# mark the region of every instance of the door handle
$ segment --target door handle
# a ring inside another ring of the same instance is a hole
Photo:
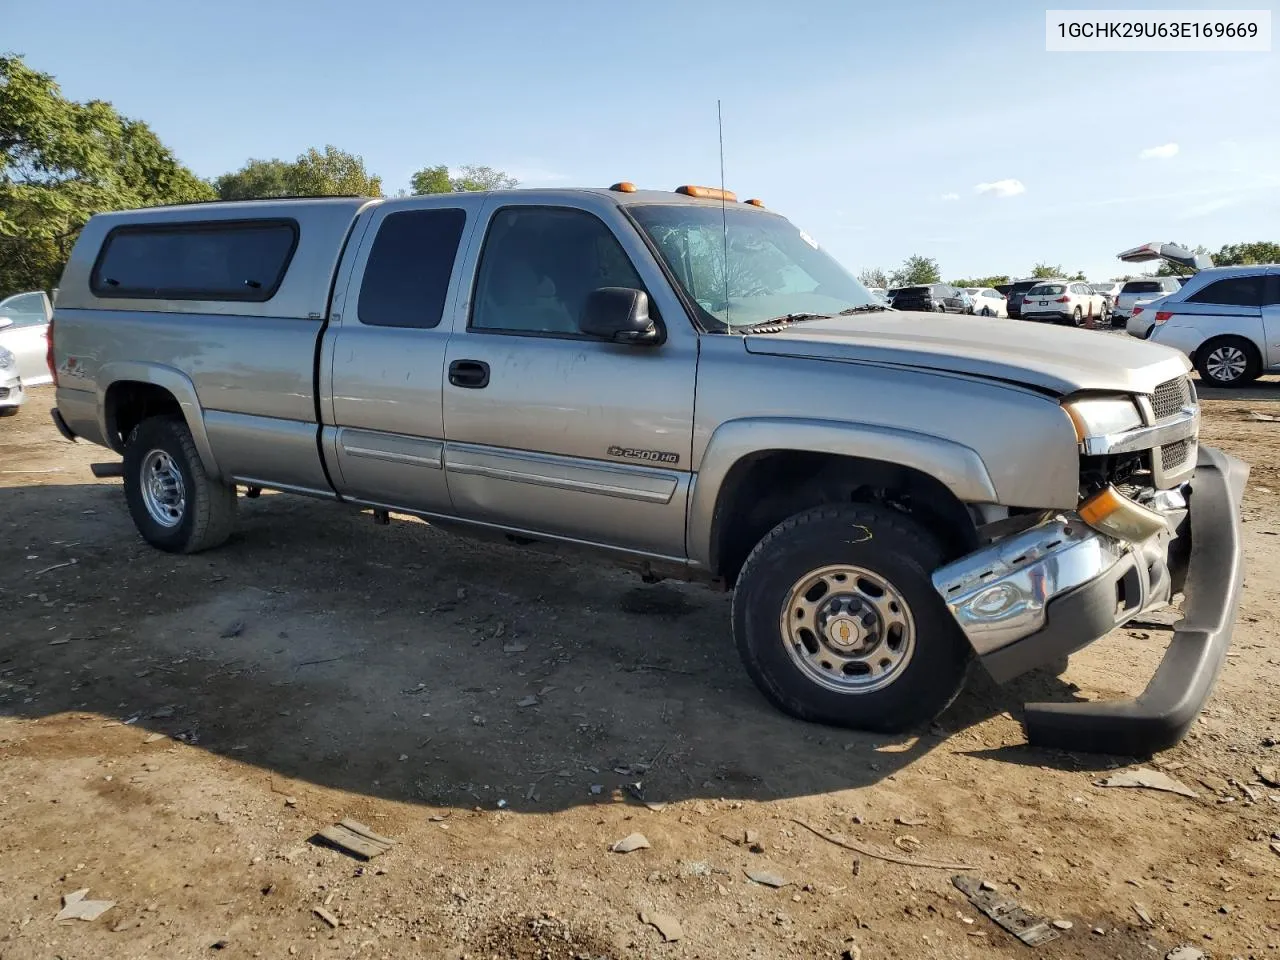
[[[472,389],[482,389],[488,385],[490,378],[490,368],[486,362],[466,359],[452,361],[449,367],[449,381],[453,386]]]

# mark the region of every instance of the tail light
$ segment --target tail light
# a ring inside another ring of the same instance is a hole
[[[1145,308],[1140,306],[1135,306],[1131,312],[1132,317],[1136,317],[1143,312]]]
[[[1155,324],[1162,324],[1169,320],[1174,314],[1172,311],[1156,311],[1154,320]]]
[[[55,386],[57,386],[57,373],[54,346],[54,319],[50,318],[46,332],[47,345],[46,358],[46,362]]]
[[[1065,295],[1056,299],[1054,302],[1059,303],[1069,303],[1069,297]]]

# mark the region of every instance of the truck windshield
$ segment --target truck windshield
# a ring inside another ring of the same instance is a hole
[[[654,204],[628,206],[628,211],[652,241],[689,298],[697,304],[711,329],[729,330],[783,317],[829,316],[862,307],[883,307],[870,291],[793,224],[781,216],[732,206],[723,211],[718,207],[683,204]]]

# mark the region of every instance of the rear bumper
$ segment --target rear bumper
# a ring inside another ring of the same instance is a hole
[[[1060,323],[1071,321],[1071,314],[1057,311],[1035,311],[1029,312],[1023,311],[1023,318],[1029,321],[1034,321]]]
[[[1184,616],[1160,665],[1142,694],[1132,700],[1026,704],[1024,722],[1028,738],[1034,744],[1078,751],[1142,755],[1171,747],[1183,737],[1210,693],[1226,654],[1238,608],[1243,579],[1239,507],[1249,467],[1216,449],[1202,446],[1190,485],[1188,509],[1171,543],[1135,547],[1074,529],[1064,543],[1055,543],[1042,555],[1019,553],[1020,567],[1010,573],[997,562],[984,565],[996,572],[978,588],[955,594],[948,601],[985,667],[999,683],[1087,646],[1148,607],[1161,603],[1181,584],[1185,595]],[[983,599],[1007,583],[1009,591],[1023,590],[1023,603],[1004,624],[997,616],[976,627],[964,619],[965,603],[975,604],[980,619]],[[957,569],[983,552],[939,570],[934,582],[945,597],[946,573],[956,582]]]

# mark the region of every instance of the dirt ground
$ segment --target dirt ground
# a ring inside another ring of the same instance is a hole
[[[1280,787],[1262,784],[1254,769],[1280,766],[1280,576],[1280,423],[1248,421],[1247,410],[1280,412],[1275,384],[1205,403],[1205,437],[1253,464],[1244,511],[1249,577],[1231,656],[1205,712],[1183,744],[1151,761],[1198,795],[1100,788],[1094,781],[1133,761],[1028,749],[1016,718],[1022,701],[1129,695],[1145,685],[1170,634],[1158,624],[1121,631],[1074,657],[1063,679],[1039,674],[997,690],[980,675],[934,728],[907,738],[870,737],[798,723],[769,708],[741,671],[729,637],[727,597],[691,585],[653,584],[570,553],[467,541],[412,520],[377,527],[366,513],[282,495],[242,501],[238,535],[222,550],[174,558],[144,546],[130,524],[117,480],[94,481],[87,466],[108,452],[62,441],[47,418],[53,390],[37,389],[20,416],[0,424],[0,959],[201,957],[700,958],[1154,958],[1189,943],[1212,957],[1280,958]],[[1033,948],[1019,943],[972,907],[950,881],[959,872],[985,880],[1038,916],[1071,923],[1055,941]],[[317,831],[349,817],[396,842],[368,863],[309,841]],[[966,864],[967,870],[910,867],[837,847],[795,821],[882,852]],[[63,894],[81,889],[116,905],[95,921],[55,921]],[[640,913],[676,918],[683,936],[670,943]],[[651,845],[624,855],[610,845],[638,831]],[[777,889],[746,876],[770,872],[789,884]]]

